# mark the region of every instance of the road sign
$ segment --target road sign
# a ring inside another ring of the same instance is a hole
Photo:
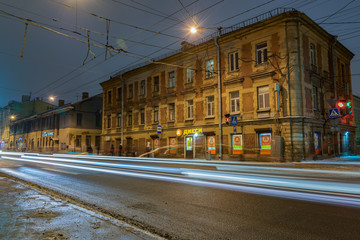
[[[162,134],[162,129],[161,125],[158,125],[157,128],[157,134]]]
[[[237,116],[231,116],[231,125],[236,126],[237,124]]]
[[[334,109],[329,109],[329,118],[335,118],[340,116],[339,113],[339,109],[337,108],[332,108]]]

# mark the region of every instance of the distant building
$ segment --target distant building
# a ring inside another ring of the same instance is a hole
[[[353,106],[355,122],[356,130],[356,152],[359,156],[360,152],[360,97],[358,96],[353,95]]]
[[[57,108],[17,120],[10,124],[10,146],[14,146],[14,150],[32,152],[44,152],[48,153],[59,152],[92,152],[96,153],[100,148],[101,120],[102,97],[101,93],[92,97],[88,97],[88,93],[83,93],[82,100],[75,103],[64,104],[64,100],[59,100],[59,106]]]
[[[15,146],[10,146],[10,136],[9,127],[10,123],[19,119],[26,117],[56,108],[58,106],[43,101],[38,98],[30,101],[30,96],[23,95],[22,98],[22,102],[10,101],[6,107],[0,108],[0,148],[1,150],[13,148]]]
[[[105,152],[111,150],[113,145],[117,151],[121,143],[125,152],[142,154],[146,152],[146,147],[149,143],[156,156],[190,158],[208,158],[210,153],[212,158],[239,159],[266,159],[278,161],[284,159],[290,161],[353,153],[355,141],[355,125],[353,113],[338,118],[336,112],[329,114],[329,110],[335,108],[338,100],[352,101],[352,93],[350,71],[350,62],[354,55],[338,41],[336,37],[327,32],[304,14],[293,9],[276,9],[230,27],[219,29],[220,31],[193,44],[184,42],[181,50],[155,59],[153,63],[140,65],[126,69],[101,84],[103,91],[103,128],[102,133]],[[229,126],[225,121],[228,116],[231,122]]]

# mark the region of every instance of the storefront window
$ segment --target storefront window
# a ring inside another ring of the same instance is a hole
[[[232,154],[242,154],[243,152],[242,135],[240,134],[235,134],[233,135],[232,136]]]
[[[265,155],[270,155],[271,153],[271,133],[260,133],[259,136],[260,150],[260,154]]]

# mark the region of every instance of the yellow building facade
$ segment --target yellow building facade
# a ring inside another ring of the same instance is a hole
[[[194,44],[183,42],[182,49],[170,55],[156,59],[153,63],[126,69],[101,84],[103,88],[103,103],[102,152],[109,153],[176,158],[197,158],[254,160],[261,159],[276,161],[292,161],[353,152],[355,131],[353,115],[348,114],[338,118],[329,118],[329,109],[335,108],[337,100],[352,100],[350,72],[350,64],[353,54],[328,33],[304,14],[292,9],[276,9],[228,28],[222,28],[216,33]]]

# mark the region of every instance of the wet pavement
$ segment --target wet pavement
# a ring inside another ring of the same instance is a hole
[[[75,239],[124,239],[128,240],[137,239],[160,239],[160,238],[128,224],[93,212],[73,204],[69,201],[58,199],[42,192],[31,188],[7,177],[6,175],[0,173],[0,239],[33,239],[52,240]]]

